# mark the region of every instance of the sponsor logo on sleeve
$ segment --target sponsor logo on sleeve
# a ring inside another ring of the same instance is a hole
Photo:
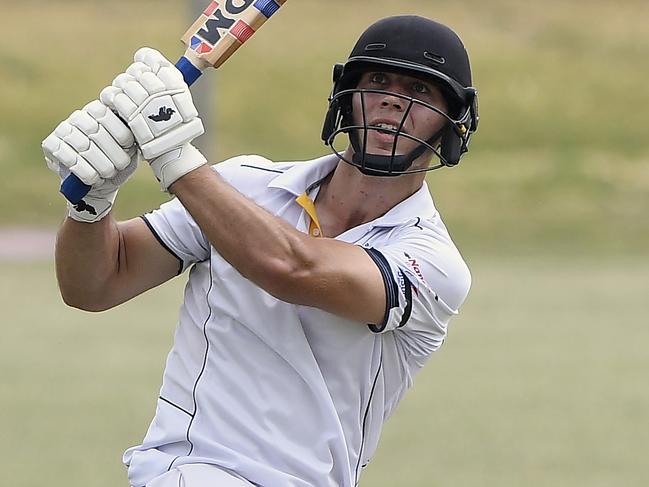
[[[405,257],[407,258],[406,265],[417,277],[422,283],[428,286],[428,284],[424,276],[420,265],[416,259],[411,257],[410,255],[404,252]]]
[[[398,279],[398,285],[400,289],[402,294],[405,294],[406,290],[406,285],[405,278],[402,271],[399,271],[397,281]]]

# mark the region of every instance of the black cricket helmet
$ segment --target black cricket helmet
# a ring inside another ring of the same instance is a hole
[[[478,125],[477,90],[473,88],[469,58],[463,43],[451,29],[437,22],[418,16],[390,16],[373,24],[359,38],[346,63],[335,65],[333,78],[334,84],[322,133],[322,139],[341,159],[357,167],[365,174],[381,176],[394,176],[407,173],[425,171],[458,164],[463,154],[467,152],[470,140]],[[358,89],[358,83],[363,73],[376,71],[400,73],[421,79],[437,86],[443,94],[449,108],[448,113],[413,97],[395,93],[389,94],[402,100],[403,117],[398,128],[375,127],[368,124],[365,114],[365,96],[369,93],[388,93],[382,90]],[[446,119],[444,126],[427,141],[404,132],[403,126],[413,105],[423,106],[440,114]],[[365,149],[369,130],[393,134],[394,140],[391,155],[368,154]],[[439,158],[439,164],[430,163],[427,168],[411,169],[412,163],[428,150]],[[341,134],[348,134],[353,151],[351,160],[335,147],[336,137]],[[416,141],[418,146],[408,154],[397,154],[397,142],[404,138]],[[352,102],[353,96],[361,96],[362,123],[354,122]]]

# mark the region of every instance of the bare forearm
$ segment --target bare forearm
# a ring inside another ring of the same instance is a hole
[[[72,306],[90,310],[97,307],[105,293],[104,289],[110,277],[114,275],[119,266],[120,235],[115,221],[110,215],[100,221],[92,224],[80,223],[68,217],[58,232],[55,252],[57,277],[62,296],[65,302]]]
[[[289,276],[300,270],[309,269],[308,247],[305,242],[309,237],[299,232],[282,220],[272,215],[239,193],[210,168],[205,166],[190,173],[173,184],[171,189],[191,214],[216,249],[229,262],[243,275],[267,290],[272,292],[275,276]]]

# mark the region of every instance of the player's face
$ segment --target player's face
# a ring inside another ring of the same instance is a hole
[[[421,104],[411,103],[411,99],[418,100],[447,113],[448,107],[440,89],[433,84],[421,79],[403,74],[377,71],[363,73],[358,85],[358,89],[380,90],[385,93],[355,93],[353,101],[354,124],[377,128],[367,131],[367,153],[379,155],[392,155],[396,135],[387,131],[377,130],[381,128],[397,130],[403,124],[401,131],[407,134],[426,141],[442,128],[446,120],[441,114]],[[420,143],[403,136],[398,136],[396,154],[400,155],[408,153],[415,149]],[[363,131],[359,131],[361,145],[364,138]]]

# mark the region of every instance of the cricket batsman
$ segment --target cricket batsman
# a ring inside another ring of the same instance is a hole
[[[419,16],[396,16],[379,20],[363,32],[345,63],[337,66],[321,137],[332,153],[311,161],[274,163],[258,155],[245,155],[211,166],[191,142],[204,132],[198,111],[178,70],[158,52],[144,47],[135,54],[135,61],[92,101],[60,124],[42,143],[47,165],[63,179],[72,173],[92,188],[83,200],[70,208],[59,230],[56,248],[56,269],[61,294],[68,305],[88,311],[108,310],[188,270],[189,274],[172,349],[168,357],[154,418],[141,444],[128,449],[124,455],[131,487],[354,487],[376,449],[384,421],[390,416],[419,371],[445,340],[449,323],[467,297],[471,276],[434,205],[424,178],[429,170],[457,165],[478,125],[477,96],[465,47],[451,28]],[[174,198],[148,214],[126,221],[115,221],[111,211],[118,191],[142,160],[147,160],[162,188]]]

